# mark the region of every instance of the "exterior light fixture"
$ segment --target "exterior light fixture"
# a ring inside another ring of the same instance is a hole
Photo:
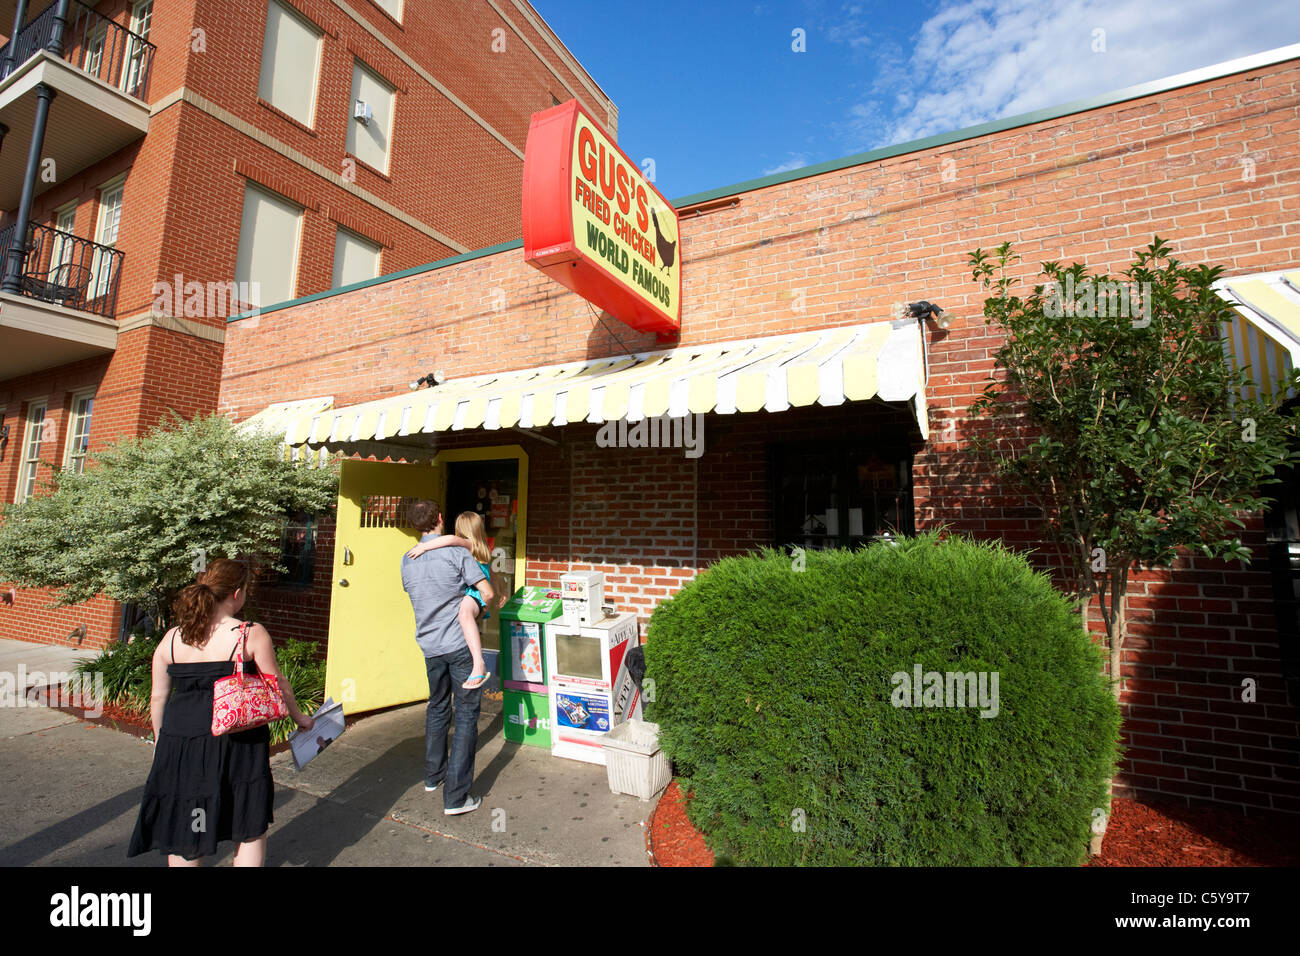
[[[446,372],[440,369],[429,373],[408,384],[409,389],[414,390],[419,389],[422,385],[426,385],[430,387],[444,383],[446,380]]]
[[[952,313],[928,301],[921,301],[913,303],[908,303],[903,309],[903,317],[916,319],[922,321],[928,318],[933,318],[936,326],[941,330],[946,330],[952,323]]]

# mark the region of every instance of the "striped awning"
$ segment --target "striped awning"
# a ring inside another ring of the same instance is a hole
[[[333,407],[333,396],[328,396],[303,400],[276,403],[240,423],[238,427],[244,431],[283,435],[290,424],[305,415],[316,415]]]
[[[428,442],[410,442],[407,436],[474,429],[531,429],[582,422],[592,423],[705,413],[774,412],[817,404],[828,406],[872,399],[911,403],[923,438],[928,434],[924,389],[926,378],[925,346],[919,322],[908,319],[618,356],[449,380],[437,386],[338,409],[311,403],[279,403],[251,418],[282,428],[285,444],[350,452],[371,450],[429,452]]]
[[[1254,274],[1220,279],[1213,285],[1219,295],[1236,307],[1232,320],[1221,324],[1221,335],[1226,359],[1236,368],[1246,369],[1255,384],[1242,389],[1242,398],[1271,397],[1281,388],[1295,366],[1300,363],[1300,268],[1275,272]],[[1287,387],[1287,397],[1294,397],[1295,391]]]

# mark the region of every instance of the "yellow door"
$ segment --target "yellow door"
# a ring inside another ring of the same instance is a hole
[[[410,524],[407,508],[413,499],[430,498],[440,503],[444,495],[444,467],[350,460],[342,462],[338,503],[325,694],[342,703],[345,715],[426,699],[428,690],[424,659],[416,642],[413,610],[401,581],[400,558],[420,536]]]

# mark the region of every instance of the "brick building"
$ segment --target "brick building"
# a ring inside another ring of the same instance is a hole
[[[296,447],[323,448],[374,461],[345,472],[338,519],[316,524],[314,566],[295,585],[267,581],[255,599],[275,634],[346,640],[350,629],[377,643],[410,627],[383,614],[410,615],[400,590],[353,618],[349,586],[373,559],[386,569],[403,545],[396,500],[417,492],[439,497],[450,515],[477,498],[503,502],[513,518],[492,524],[513,561],[499,587],[552,583],[571,568],[605,571],[608,600],[647,619],[654,605],[718,557],[772,544],[858,544],[881,530],[911,531],[940,525],[1028,550],[1043,543],[1035,509],[963,464],[965,410],[986,383],[998,339],[982,321],[983,290],[971,279],[968,252],[1010,240],[1021,257],[1018,279],[1033,281],[1039,261],[1080,261],[1115,274],[1159,233],[1184,261],[1224,264],[1231,278],[1296,267],[1300,173],[1294,142],[1300,127],[1300,48],[1291,47],[1142,87],[681,199],[682,323],[680,340],[668,347],[606,318],[524,263],[518,242],[455,257],[326,296],[287,302],[229,324],[219,407],[242,421],[255,417]],[[1132,587],[1124,701],[1127,753],[1118,792],[1300,812],[1300,748],[1295,699],[1284,678],[1295,656],[1295,592],[1286,543],[1267,545],[1265,518],[1255,515],[1246,536],[1259,558],[1252,567],[1188,558],[1171,571],[1140,574]],[[603,423],[666,414],[704,416],[702,455],[661,448],[603,447]],[[891,321],[900,302],[937,302],[955,319],[947,330],[933,322]],[[1240,701],[1242,677],[1258,681],[1258,701]],[[412,392],[411,383],[437,370],[446,381]]]
[[[529,115],[574,96],[616,129],[617,109],[526,1],[259,0],[255,2],[118,0],[87,5],[75,0],[0,0],[0,256],[6,275],[0,298],[0,452],[0,496],[20,502],[57,466],[80,467],[85,454],[121,436],[141,435],[171,411],[186,417],[215,409],[228,317],[256,306],[319,293],[517,237],[522,166]],[[108,599],[50,612],[45,592],[17,590],[0,608],[0,637],[101,646],[118,635],[123,609]]]

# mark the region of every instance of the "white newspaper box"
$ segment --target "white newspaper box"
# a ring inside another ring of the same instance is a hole
[[[551,666],[549,689],[553,755],[604,765],[605,757],[602,745],[607,732],[629,717],[640,714],[639,694],[626,673],[626,653],[640,642],[637,615],[624,613],[607,617],[595,624],[572,626],[557,622],[546,629],[547,659]]]
[[[601,621],[604,616],[602,606],[604,599],[604,588],[605,578],[602,572],[582,571],[565,573],[561,577],[561,590],[564,623],[569,626],[588,625]]]

